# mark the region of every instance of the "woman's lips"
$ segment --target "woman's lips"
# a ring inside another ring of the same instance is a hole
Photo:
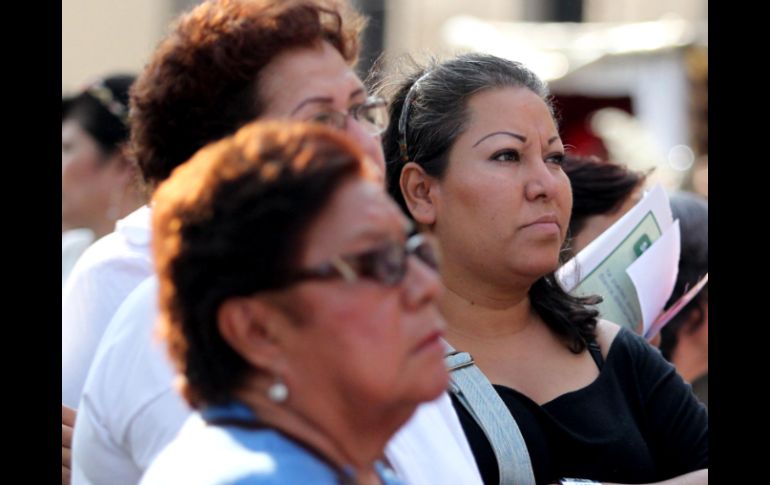
[[[419,352],[431,349],[435,346],[443,353],[443,346],[441,342],[441,337],[443,336],[443,332],[437,330],[432,332],[427,336],[423,339],[420,342],[415,349],[415,352]]]
[[[527,229],[537,231],[538,233],[549,234],[553,233],[558,234],[560,233],[560,227],[558,220],[554,214],[547,214],[521,227]]]

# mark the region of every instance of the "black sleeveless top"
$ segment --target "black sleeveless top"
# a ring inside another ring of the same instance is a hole
[[[540,406],[518,391],[502,385],[493,386],[516,420],[528,448],[537,484],[550,484],[563,477],[587,478],[603,482],[645,483],[663,480],[703,468],[708,468],[708,417],[705,407],[697,401],[690,388],[656,349],[631,331],[623,328],[616,337],[604,363],[598,345],[592,343],[588,349],[600,370],[599,376],[588,386],[562,395]],[[452,400],[471,447],[485,485],[499,485],[498,462],[481,428],[453,395]]]

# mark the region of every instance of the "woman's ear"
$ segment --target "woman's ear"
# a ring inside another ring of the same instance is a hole
[[[217,315],[219,332],[228,345],[245,360],[256,367],[272,373],[280,363],[283,352],[273,333],[277,325],[290,324],[277,321],[286,318],[281,312],[268,302],[260,298],[250,297],[236,297],[226,300],[220,307]]]
[[[681,327],[680,331],[682,334],[691,335],[695,334],[703,328],[703,325],[708,323],[707,300],[704,308],[704,303],[700,299],[693,308],[689,312],[684,323]]]
[[[438,194],[439,188],[434,178],[425,172],[423,168],[414,162],[408,162],[402,169],[400,179],[400,187],[407,206],[412,216],[418,223],[430,226],[435,222],[436,216],[435,198]]]

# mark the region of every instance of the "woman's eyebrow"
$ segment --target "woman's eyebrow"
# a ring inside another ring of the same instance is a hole
[[[318,96],[304,99],[290,114],[293,115],[299,111],[305,106],[312,103],[325,104],[329,104],[333,102],[333,98],[326,96]],[[365,92],[364,88],[358,88],[349,94],[349,100],[366,93]]]
[[[525,136],[516,133],[504,131],[497,131],[499,132],[494,132],[484,136],[476,142],[473,146],[474,147],[486,139],[493,136],[497,135],[501,135],[501,134],[510,136],[518,139],[524,143],[526,143],[527,139]]]

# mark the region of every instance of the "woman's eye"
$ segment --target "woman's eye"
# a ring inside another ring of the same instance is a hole
[[[328,124],[332,123],[333,117],[332,113],[325,112],[321,112],[314,115],[309,119],[313,121],[314,122]]]
[[[347,111],[350,115],[354,115],[363,109],[362,108],[363,104],[359,103],[358,104],[354,104],[349,107]]]
[[[515,150],[506,149],[508,150],[504,150],[497,152],[492,155],[491,159],[497,161],[519,161],[519,153]]]
[[[552,163],[560,166],[564,164],[565,155],[563,154],[554,154],[550,156],[545,160],[549,163]]]

